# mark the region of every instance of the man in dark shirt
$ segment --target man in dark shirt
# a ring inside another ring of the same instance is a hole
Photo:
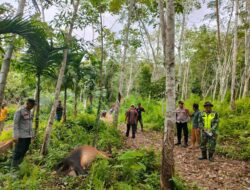
[[[61,121],[62,116],[63,112],[63,108],[60,100],[58,103],[58,105],[56,109],[56,119],[57,121]]]
[[[142,133],[143,131],[143,123],[142,116],[142,112],[145,112],[145,110],[141,105],[141,103],[139,103],[137,108],[136,108],[138,115],[138,117],[137,126],[139,121],[141,128]]]
[[[126,112],[126,115],[125,120],[127,124],[127,129],[126,134],[127,138],[129,135],[130,129],[132,126],[132,138],[135,138],[136,128],[136,127],[138,116],[137,110],[136,110],[134,105],[131,105],[130,109]]]

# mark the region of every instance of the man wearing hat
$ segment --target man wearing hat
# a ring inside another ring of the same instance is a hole
[[[202,160],[207,159],[207,150],[208,152],[208,159],[211,161],[213,161],[213,155],[215,151],[216,143],[216,132],[218,127],[219,121],[219,117],[217,112],[213,111],[212,110],[213,104],[209,102],[205,102],[204,106],[205,110],[203,112],[202,111],[198,120],[199,124],[199,127],[201,131],[201,140],[200,145],[202,156],[198,159]]]
[[[33,116],[31,110],[35,107],[36,103],[34,99],[28,99],[25,106],[16,111],[14,118],[14,132],[13,136],[16,142],[13,157],[12,167],[18,167],[18,166],[22,161],[25,155],[29,148],[31,141],[31,140],[34,136],[33,130],[32,127]]]

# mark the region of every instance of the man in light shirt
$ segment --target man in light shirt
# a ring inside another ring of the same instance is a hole
[[[182,130],[184,134],[184,145],[182,146],[187,147],[188,145],[188,122],[190,118],[189,110],[184,107],[184,102],[182,101],[180,101],[178,102],[179,106],[176,110],[176,118],[177,134],[177,138],[178,142],[174,145],[181,145],[182,134]]]
[[[15,140],[16,144],[15,145],[15,150],[14,150],[12,166],[14,167],[18,167],[21,162],[22,162],[25,155],[29,148],[31,141],[31,140],[34,136],[33,130],[32,127],[33,116],[31,110],[35,107],[36,103],[34,99],[28,99],[25,106],[16,111],[14,118],[14,132],[13,136]]]

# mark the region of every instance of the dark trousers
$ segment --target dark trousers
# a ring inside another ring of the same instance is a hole
[[[31,138],[19,138],[15,146],[13,158],[13,164],[12,162],[13,167],[16,167],[22,162],[25,155],[29,148],[31,142]]]
[[[187,123],[176,123],[177,129],[177,135],[178,143],[181,143],[182,134],[182,130],[183,130],[184,136],[184,143],[187,144],[188,142],[188,127]]]
[[[135,138],[136,128],[136,124],[127,124],[127,129],[126,134],[127,138],[129,135],[130,129],[132,126],[132,138]]]
[[[56,114],[56,119],[57,121],[61,121],[62,115],[63,114]]]
[[[142,118],[138,118],[137,125],[138,127],[138,123],[140,123],[141,129],[142,132],[143,130],[143,122]],[[137,127],[136,128],[137,130]]]

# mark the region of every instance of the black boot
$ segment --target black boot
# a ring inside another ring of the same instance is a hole
[[[207,159],[207,151],[205,150],[206,151],[202,150],[202,155],[199,159],[199,160],[203,160]]]
[[[213,155],[214,153],[213,152],[209,152],[209,161],[213,162],[214,160]]]

